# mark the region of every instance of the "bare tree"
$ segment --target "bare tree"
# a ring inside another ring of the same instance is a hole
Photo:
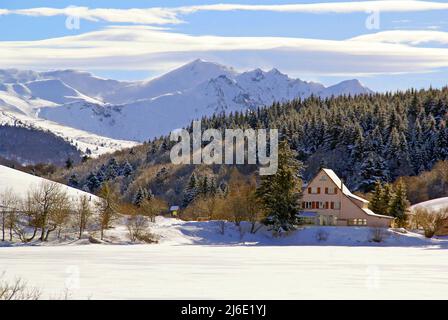
[[[128,230],[130,238],[132,242],[143,239],[146,234],[146,231],[148,227],[148,223],[147,218],[144,217],[140,215],[131,215],[127,217],[126,222],[126,226]]]
[[[447,209],[442,209],[437,211],[433,211],[423,208],[417,208],[414,213],[414,218],[416,225],[422,227],[424,231],[425,237],[432,238],[448,219],[448,214]]]
[[[111,222],[116,218],[118,214],[117,210],[118,206],[118,196],[109,183],[105,183],[101,188],[98,194],[100,198],[96,204],[98,212],[98,216],[101,233],[101,241],[104,237],[104,230],[110,227]]]
[[[166,202],[162,200],[155,197],[150,198],[152,199],[144,199],[141,203],[138,210],[143,216],[149,217],[151,222],[155,222],[155,217],[168,208],[168,206]]]
[[[89,203],[89,199],[87,195],[84,195],[79,198],[78,203],[76,209],[77,225],[79,232],[79,239],[81,239],[83,233],[86,229],[88,225],[90,219],[92,215],[92,211]]]
[[[19,278],[12,282],[7,282],[6,280],[2,280],[3,274],[0,277],[0,301],[3,300],[37,300],[41,297],[41,292],[35,288],[29,288],[25,282]]]
[[[2,241],[5,241],[6,237],[6,231],[9,230],[9,236],[11,242],[12,240],[12,234],[13,224],[15,223],[15,219],[18,202],[18,200],[15,196],[12,189],[6,189],[0,196],[0,220],[2,227]]]
[[[40,239],[42,241],[47,241],[50,233],[54,231],[66,222],[69,212],[69,201],[66,192],[57,183],[45,181],[36,188],[31,190],[29,194],[31,209],[35,215],[35,219],[41,232]]]
[[[257,223],[261,221],[264,216],[261,204],[255,193],[256,189],[256,182],[253,177],[248,182],[240,175],[232,173],[229,185],[229,192],[226,198],[227,205],[225,209],[230,211],[233,217],[234,222],[238,227],[242,221],[247,221],[251,223],[251,233],[256,233],[261,226],[257,227]]]

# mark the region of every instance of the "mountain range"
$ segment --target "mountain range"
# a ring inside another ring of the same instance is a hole
[[[186,126],[193,120],[216,113],[242,111],[299,98],[306,98],[314,95],[324,98],[333,96],[367,94],[373,92],[356,80],[349,80],[327,87],[319,83],[293,79],[275,69],[264,71],[260,69],[244,72],[237,72],[233,68],[198,59],[156,78],[145,81],[119,81],[97,77],[87,72],[72,70],[61,70],[42,72],[12,69],[0,70],[0,123],[19,123],[45,130],[49,130],[75,144],[84,152],[83,148],[97,151],[118,149],[162,135],[167,134],[172,130]]]

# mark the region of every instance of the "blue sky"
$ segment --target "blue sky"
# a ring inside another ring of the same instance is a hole
[[[380,91],[402,89],[413,87],[440,87],[447,84],[448,56],[448,3],[439,1],[347,1],[343,4],[339,1],[257,1],[256,5],[250,1],[86,1],[22,1],[0,3],[0,29],[7,31],[0,33],[0,68],[14,67],[40,70],[66,68],[87,70],[101,76],[126,80],[150,78],[196,58],[200,58],[232,66],[241,71],[259,67],[265,69],[276,68],[292,77],[332,84],[343,79],[357,78],[372,89]],[[79,28],[67,27],[67,20],[72,22],[79,19]]]

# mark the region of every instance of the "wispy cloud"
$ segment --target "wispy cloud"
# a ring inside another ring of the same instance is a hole
[[[191,13],[199,11],[234,11],[238,10],[243,11],[262,11],[285,12],[321,13],[349,13],[374,11],[391,12],[410,12],[419,11],[444,10],[448,9],[447,3],[425,1],[407,0],[390,0],[386,1],[364,1],[342,2],[329,2],[319,3],[297,4],[269,5],[234,4],[218,4],[182,7],[175,10],[182,13]]]
[[[7,14],[13,14],[31,16],[43,16],[45,17],[63,15],[64,16],[77,17],[92,21],[97,21],[101,20],[114,23],[154,24],[158,25],[167,24],[177,24],[183,22],[177,16],[178,14],[174,11],[169,9],[159,8],[135,9],[123,9],[101,8],[94,9],[86,7],[71,6],[62,9],[45,7],[14,10],[4,13]]]
[[[440,10],[448,10],[448,3],[426,1],[406,0],[390,0],[386,1],[368,1],[338,2],[298,4],[265,5],[249,4],[219,4],[173,7],[136,8],[126,9],[102,8],[74,7],[60,8],[51,8],[45,7],[14,10],[4,10],[0,9],[0,14],[14,14],[32,16],[55,16],[59,15],[72,16],[76,16],[83,19],[94,21],[102,20],[114,23],[153,24],[161,25],[164,24],[178,24],[183,22],[182,16],[202,11],[259,11],[308,13],[312,14],[331,13],[338,13],[342,14],[351,13],[363,13],[376,11],[387,12],[410,12]]]
[[[161,72],[196,58],[201,58],[234,66],[238,69],[247,69],[257,67],[276,67],[291,74],[336,75],[349,74],[366,75],[400,73],[425,72],[448,66],[448,48],[423,48],[401,43],[388,43],[387,38],[394,35],[378,35],[373,39],[368,36],[339,41],[330,40],[278,37],[245,37],[195,36],[165,31],[143,26],[121,26],[108,28],[79,35],[33,41],[8,41],[0,42],[0,68],[11,67],[42,69],[55,68],[107,69],[142,70]],[[401,42],[417,43],[423,40],[423,32],[419,40],[406,33],[400,33]]]
[[[385,31],[372,34],[364,35],[349,39],[353,41],[374,42],[389,43],[402,44],[419,45],[427,43],[431,43],[448,44],[448,32],[439,31],[421,30],[396,30],[392,31]]]

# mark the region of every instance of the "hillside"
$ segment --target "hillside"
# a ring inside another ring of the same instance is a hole
[[[67,159],[71,159],[75,164],[81,161],[81,152],[74,146],[62,138],[57,136],[50,132],[25,127],[9,126],[0,126],[0,156],[6,159],[14,161],[23,165],[30,164],[44,163],[48,164],[63,165]]]
[[[21,127],[45,133],[47,132],[64,140],[78,150],[80,154],[89,156],[90,157],[96,157],[102,154],[116,151],[124,148],[128,148],[137,145],[136,142],[121,140],[117,140],[101,136],[84,131],[64,126],[44,119],[28,116],[20,113],[0,111],[0,126],[8,126]],[[28,160],[31,162],[37,162],[32,157]],[[66,157],[58,160],[60,162],[66,160]]]
[[[448,88],[440,90],[424,90],[351,97],[338,97],[324,100],[313,97],[282,104],[276,103],[269,107],[259,108],[254,112],[237,113],[203,118],[202,128],[278,128],[281,138],[287,138],[292,148],[298,152],[298,157],[306,165],[303,175],[305,181],[311,178],[321,166],[331,167],[352,191],[371,192],[377,179],[386,182],[394,182],[400,177],[415,177],[436,167],[437,163],[448,159],[448,130],[445,124],[448,116]],[[169,141],[169,137],[165,136],[128,150],[124,150],[89,161],[68,171],[60,171],[53,177],[65,183],[75,176],[78,188],[93,187],[109,179],[105,173],[109,167],[123,166],[128,162],[133,168],[131,175],[127,177],[118,175],[110,180],[120,185],[120,189],[125,199],[132,200],[139,187],[151,189],[153,193],[164,198],[170,203],[181,204],[191,175],[195,171],[196,177],[212,179],[216,185],[225,184],[233,166],[225,165],[200,166],[171,164],[169,158],[169,150],[174,143]],[[444,166],[440,166],[438,183],[424,187],[438,192],[436,197],[446,196],[446,176]],[[236,166],[243,175],[248,176],[256,173],[256,165]],[[415,203],[417,193],[423,189],[424,180],[411,189],[414,184],[407,184],[412,192],[410,200]]]
[[[420,208],[427,209],[431,211],[437,211],[448,207],[448,197],[442,197],[444,198],[439,198],[430,200],[415,204],[416,205],[411,206],[410,210],[413,211],[416,209]]]
[[[24,199],[29,191],[34,188],[38,188],[42,183],[48,182],[49,180],[29,174],[0,165],[0,195],[9,190],[10,190],[18,197]],[[70,200],[74,201],[83,195],[87,195],[91,202],[92,201],[97,198],[96,196],[62,184],[59,184],[62,189],[66,192],[70,199]]]

